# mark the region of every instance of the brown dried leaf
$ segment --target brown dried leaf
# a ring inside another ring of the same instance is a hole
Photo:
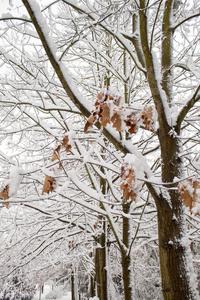
[[[0,198],[3,198],[4,200],[4,201],[9,199],[10,198],[9,195],[9,185],[6,185],[2,190],[0,193]],[[9,208],[9,202],[5,203],[3,203],[4,206],[5,204],[6,208]]]
[[[57,147],[54,151],[51,160],[53,162],[60,158],[60,154],[61,146],[63,146],[67,152],[71,150],[71,145],[69,143],[69,137],[66,135],[63,139],[61,144],[57,146]],[[42,196],[45,193],[49,194],[50,192],[54,191],[55,187],[55,182],[56,182],[55,178],[51,177],[47,175],[46,174],[45,180],[44,182],[42,192]],[[59,163],[59,167],[61,170],[62,166],[61,163]]]
[[[42,191],[42,195],[45,193],[49,194],[49,193],[54,191],[55,187],[55,180],[56,182],[55,178],[51,177],[47,175],[45,178],[45,179]]]
[[[198,181],[193,181],[194,195],[193,200],[194,198],[194,205],[197,201],[199,196],[198,189],[200,189],[200,182]]]
[[[136,201],[136,199],[137,195],[134,189],[135,175],[133,168],[126,171],[124,167],[122,167],[121,172],[122,184],[121,182],[120,189],[123,190],[124,196],[127,199],[131,199],[131,201]]]
[[[189,192],[186,188],[187,187],[182,187],[184,188],[181,188],[180,200],[183,200],[185,206],[188,207],[189,207],[190,211],[192,209],[193,205],[193,199]]]
[[[185,206],[188,207],[189,207],[190,211],[193,209],[199,197],[199,195],[198,191],[200,188],[200,182],[196,180],[189,179],[185,185],[181,185],[178,187],[180,192],[180,200],[183,200]]]
[[[113,123],[113,127],[116,128],[117,131],[120,132],[122,131],[122,125],[121,114],[117,111],[116,110],[111,118],[111,122]]]
[[[0,193],[0,197],[4,198],[4,200],[10,199],[9,198],[9,185],[6,185],[2,190]]]
[[[101,119],[100,119],[102,127],[104,127],[108,124],[110,124],[110,109],[108,105],[107,104],[103,104],[105,105],[102,105],[101,110]]]
[[[87,123],[86,123],[84,128],[84,132],[86,132],[90,126],[92,126],[95,120],[95,118],[93,114],[91,114],[87,121]]]
[[[63,139],[62,144],[62,145],[65,149],[67,153],[68,152],[70,151],[72,147],[69,143],[69,138],[67,134]]]
[[[137,133],[139,127],[139,123],[140,119],[138,118],[138,114],[136,112],[132,112],[131,114],[127,116],[126,125],[127,127],[131,127],[128,130],[128,131],[130,134],[134,134]]]
[[[121,97],[116,95],[109,94],[109,88],[107,88],[107,92],[106,93],[102,92],[98,93],[96,102],[95,103],[95,109],[92,113],[88,119],[86,125],[85,123],[84,132],[86,132],[87,131],[89,127],[93,125],[96,120],[100,121],[103,128],[108,124],[113,123],[113,127],[117,129],[117,131],[122,131],[122,122],[119,111],[121,110],[117,107],[120,105]],[[111,117],[110,106],[111,102],[115,105],[116,109]]]
[[[145,128],[149,130],[154,131],[155,127],[154,121],[153,118],[153,107],[151,106],[145,106],[141,114],[141,119]]]

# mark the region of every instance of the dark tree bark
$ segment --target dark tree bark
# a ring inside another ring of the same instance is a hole
[[[179,199],[180,195],[177,189],[170,189],[176,187],[173,183],[175,178],[182,178],[183,174],[183,166],[180,157],[180,153],[181,149],[178,137],[180,133],[180,123],[175,126],[170,125],[170,111],[166,107],[170,107],[171,97],[172,80],[171,71],[169,69],[172,63],[172,35],[170,31],[171,19],[171,15],[173,7],[173,1],[169,0],[165,1],[165,8],[163,16],[163,26],[162,30],[165,37],[162,44],[162,72],[163,76],[162,85],[162,91],[156,76],[156,72],[153,57],[149,47],[147,30],[148,24],[146,10],[146,0],[140,0],[140,28],[141,42],[146,63],[147,73],[147,78],[158,115],[159,128],[158,135],[161,150],[162,176],[163,183],[168,183],[168,189],[164,188],[159,194],[152,189],[150,189],[154,198],[157,207],[158,221],[158,232],[159,242],[160,264],[163,293],[164,299],[197,299],[197,294],[190,281],[189,266],[190,262],[188,257],[190,249],[189,245],[183,243],[183,239],[186,234],[185,230],[186,226],[184,218],[184,210],[182,201]]]
[[[132,289],[134,289],[133,283],[131,277],[131,261],[130,256],[128,253],[128,251],[123,251],[121,252],[122,258],[122,272],[123,276],[124,294],[124,299],[127,300],[132,299],[133,297],[133,293]],[[130,202],[127,202],[125,198],[124,200],[123,207],[124,216],[123,217],[123,242],[127,249],[129,248],[130,230],[130,226],[129,224],[130,220],[125,215],[127,214],[128,216],[130,209]]]
[[[71,296],[72,300],[76,300],[75,297],[75,289],[74,278],[74,274],[72,270],[71,277]]]
[[[98,236],[97,240],[100,245],[101,246],[97,246],[95,256],[95,267],[96,281],[97,295],[100,300],[104,300],[108,299],[107,286],[107,279],[106,260],[106,245],[105,226],[105,222],[103,222],[103,231],[99,237]]]
[[[95,281],[93,276],[90,276],[90,296],[91,298],[95,296]]]

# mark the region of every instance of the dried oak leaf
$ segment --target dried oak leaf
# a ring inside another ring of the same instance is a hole
[[[133,169],[125,170],[124,166],[123,168],[122,166],[121,173],[121,178],[122,182],[120,186],[120,189],[123,190],[124,196],[127,199],[131,199],[131,201],[136,201],[137,194],[136,193],[134,189],[135,181],[135,174]]]
[[[44,185],[43,183],[42,196],[45,193],[49,194],[49,193],[54,191],[56,181],[55,178],[51,177],[47,175],[45,177]],[[51,159],[52,162],[56,161],[60,156],[60,153],[61,145],[60,145],[54,150],[53,155]],[[61,166],[59,163],[59,168],[61,168]],[[52,169],[49,170],[52,171]]]
[[[54,191],[55,187],[55,182],[56,182],[55,178],[51,177],[47,175],[46,174],[45,180],[43,185],[42,194],[43,195],[45,193],[49,194],[49,193]]]
[[[200,182],[196,180],[189,179],[185,185],[183,184],[182,184],[178,186],[180,193],[180,200],[183,200],[185,206],[188,207],[189,207],[190,211],[194,208],[196,203],[200,196],[199,191],[200,193]]]
[[[84,128],[84,132],[86,132],[90,126],[92,126],[94,124],[95,118],[94,114],[91,114],[86,123]]]
[[[62,145],[65,149],[67,153],[68,152],[70,151],[72,147],[69,142],[69,138],[67,134],[63,139],[62,144]]]
[[[151,106],[145,106],[141,114],[141,119],[146,129],[153,131],[155,130],[155,124],[153,118],[153,107]]]
[[[0,198],[3,198],[4,200],[4,201],[9,199],[10,198],[9,195],[9,185],[6,185],[2,190],[0,193]],[[9,209],[9,202],[4,203],[2,204],[5,205],[7,209],[8,207]]]
[[[103,104],[105,105],[102,105],[101,109],[100,120],[101,121],[101,125],[103,128],[106,127],[107,124],[110,124],[110,108],[107,104]]]
[[[116,128],[117,131],[120,132],[122,131],[122,120],[120,111],[115,111],[112,117],[111,118],[111,122],[113,123],[113,127]]]
[[[61,147],[64,147],[67,153],[68,152],[70,151],[72,147],[69,142],[69,138],[67,134],[63,139],[60,145],[59,144],[55,150],[54,149],[53,155],[51,159],[52,163],[53,162],[60,158],[60,153]],[[45,193],[49,194],[49,193],[54,191],[56,182],[56,179],[47,175],[46,174],[45,180],[44,182],[42,192],[42,196]],[[61,169],[62,168],[61,161],[59,164],[59,168]],[[52,169],[49,170],[52,171]]]
[[[131,114],[127,116],[126,122],[126,126],[131,128],[128,129],[128,132],[131,134],[136,134],[139,128],[140,118],[138,118],[138,113],[134,112],[131,113]]]

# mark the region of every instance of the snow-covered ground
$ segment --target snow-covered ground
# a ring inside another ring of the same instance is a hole
[[[52,292],[51,286],[47,285],[44,286],[44,291],[42,295],[41,296],[41,300],[55,299],[58,300],[71,300],[71,292],[65,292],[64,295],[61,291],[61,289],[55,288]],[[34,300],[39,300],[39,291],[37,291],[33,299]]]

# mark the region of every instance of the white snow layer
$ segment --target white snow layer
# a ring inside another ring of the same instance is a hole
[[[16,195],[20,184],[22,180],[22,177],[23,171],[20,167],[14,166],[12,166],[10,172],[9,178],[6,182],[6,186],[8,183],[9,187],[9,197],[12,197]]]

